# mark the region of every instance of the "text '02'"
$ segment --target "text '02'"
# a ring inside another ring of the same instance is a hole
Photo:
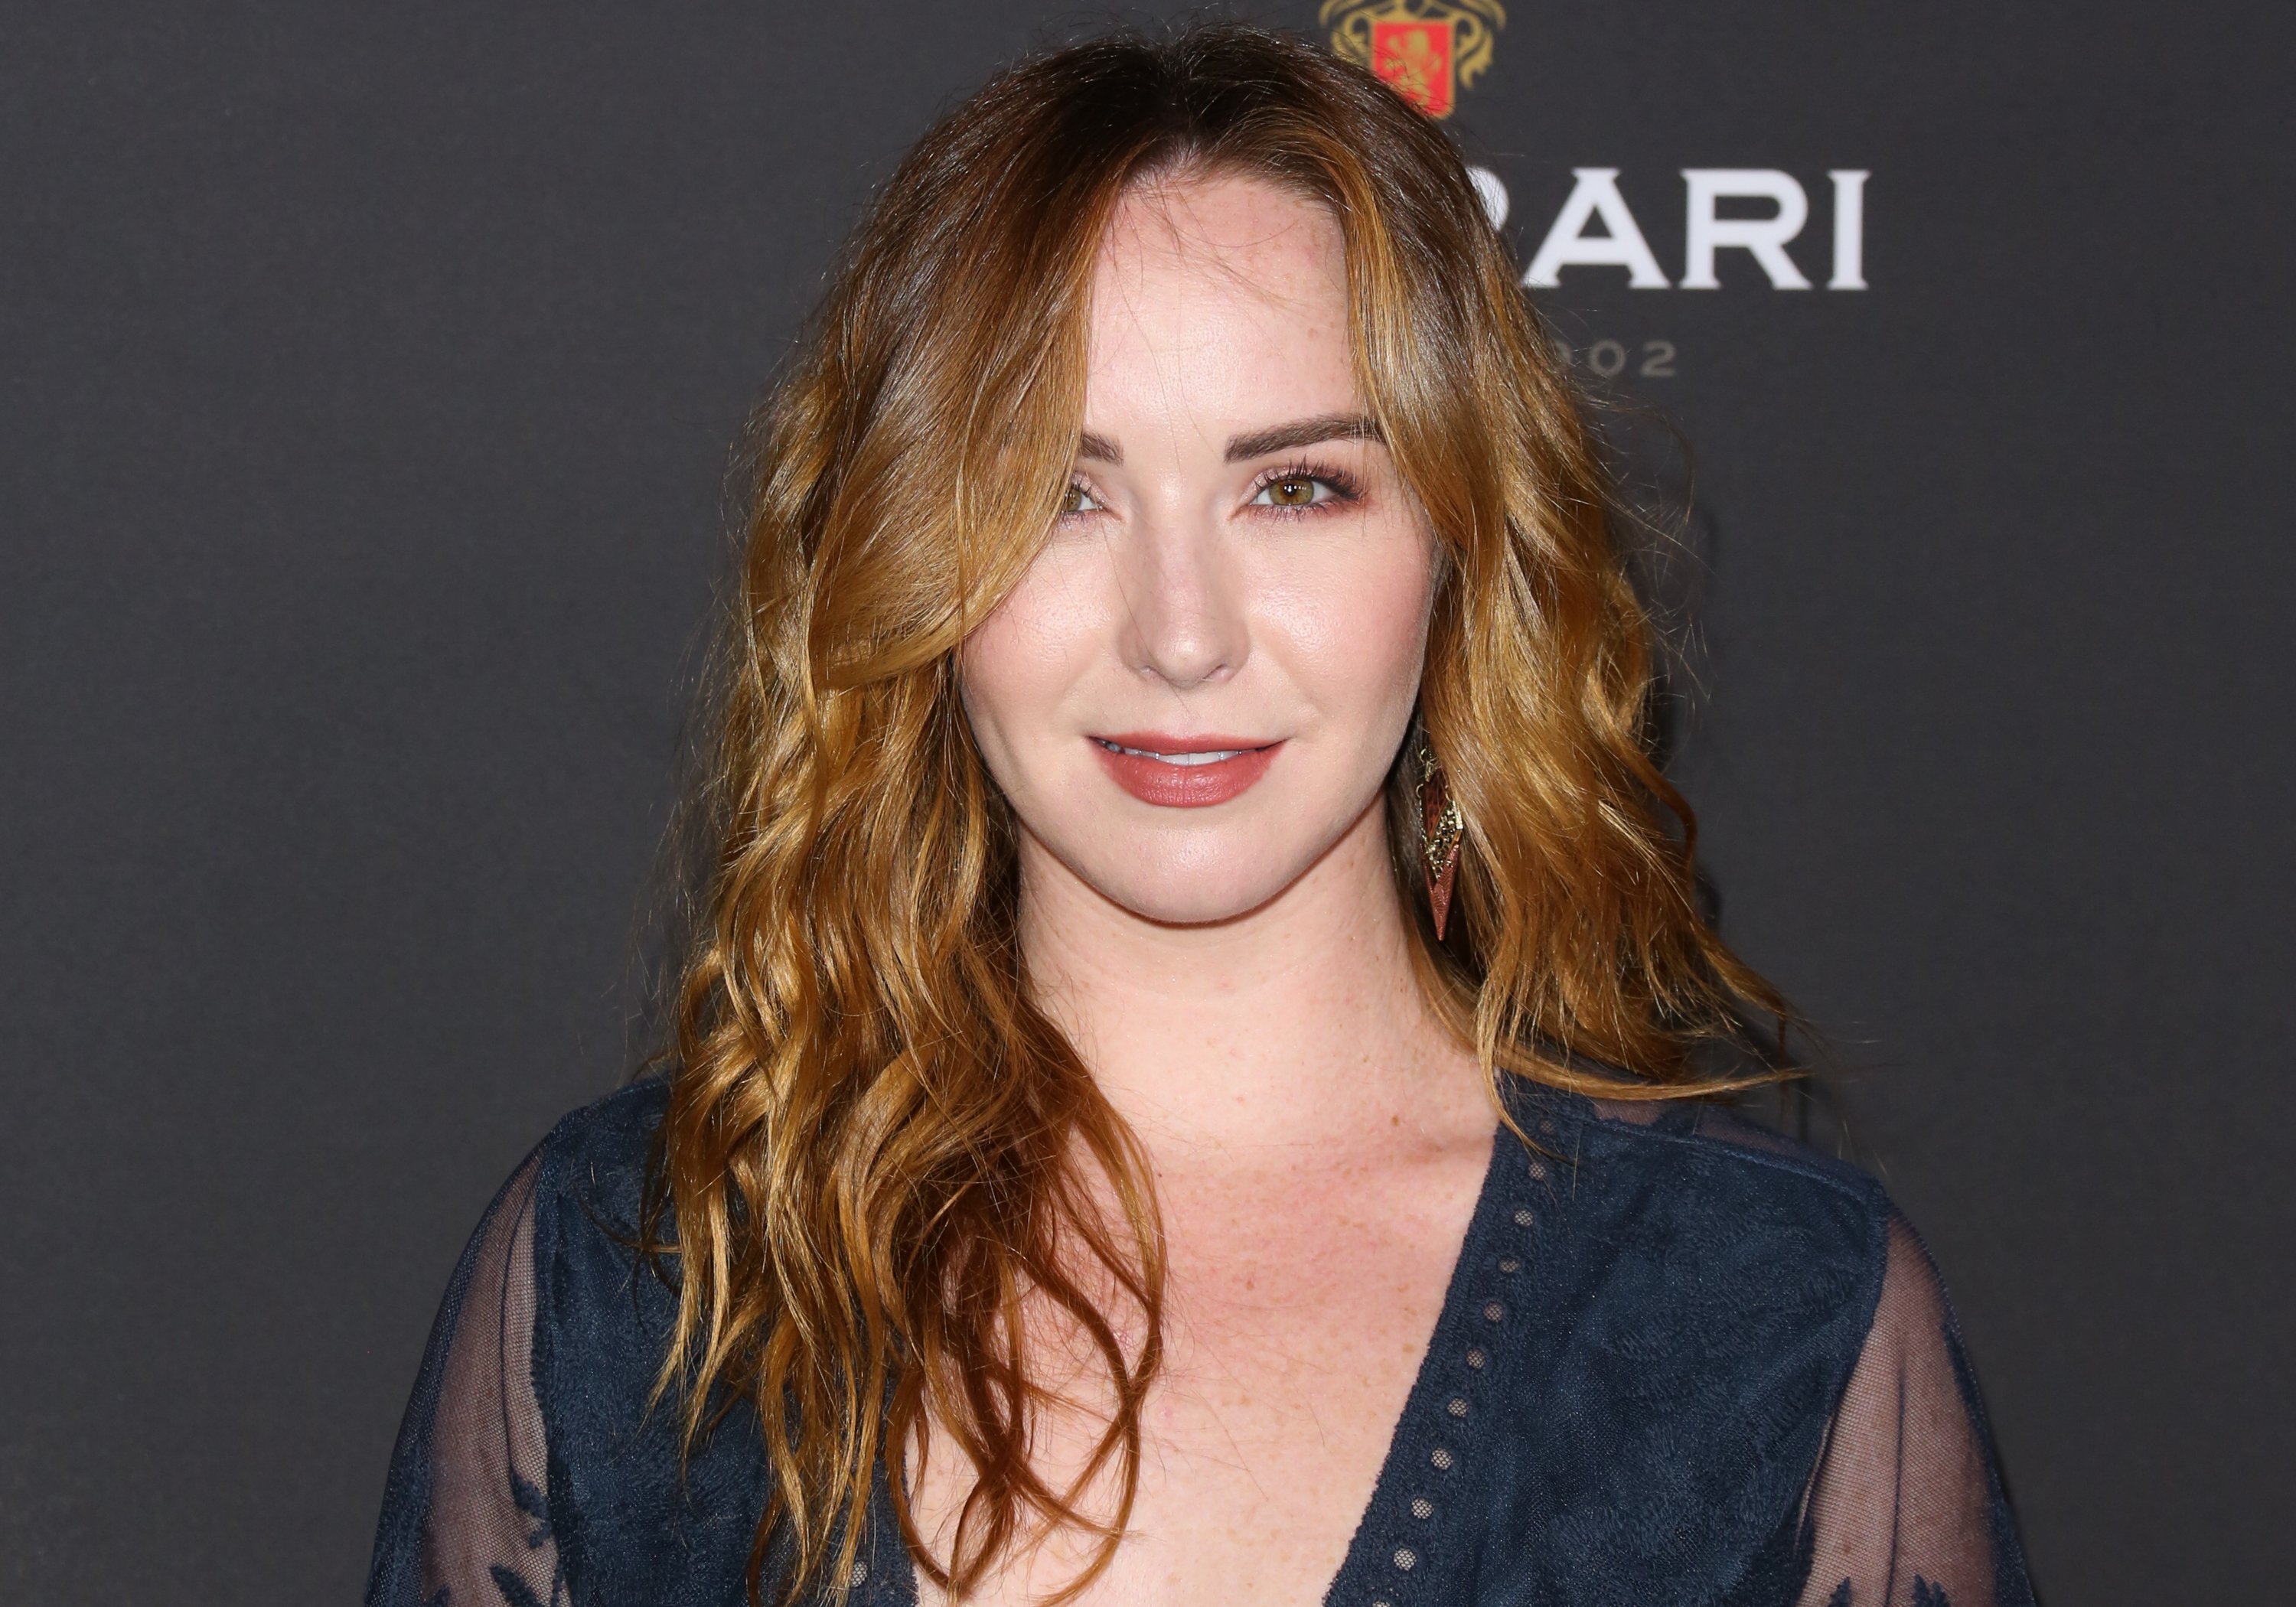
[[[1813,283],[1787,250],[1808,224],[1810,203],[1803,184],[1785,170],[1765,168],[1691,168],[1680,170],[1685,187],[1684,265],[1678,281],[1668,277],[1618,184],[1616,168],[1573,168],[1574,185],[1525,270],[1524,283],[1533,287],[1556,287],[1565,267],[1624,267],[1630,289],[1720,289],[1716,269],[1719,253],[1734,249],[1747,252],[1775,290],[1808,290]],[[1833,250],[1828,291],[1865,291],[1864,242],[1866,170],[1831,170]],[[1505,225],[1511,203],[1504,182],[1487,168],[1469,170],[1493,226]],[[1725,215],[1725,202],[1744,202],[1767,209],[1751,216]]]

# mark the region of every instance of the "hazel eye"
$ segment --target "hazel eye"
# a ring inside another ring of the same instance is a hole
[[[1250,504],[1291,512],[1301,512],[1356,500],[1357,493],[1353,480],[1335,471],[1300,469],[1277,471],[1260,482]]]
[[[1102,510],[1102,505],[1091,495],[1080,482],[1071,480],[1064,496],[1061,511],[1064,516]]]

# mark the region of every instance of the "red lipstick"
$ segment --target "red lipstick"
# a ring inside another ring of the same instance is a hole
[[[1225,802],[1245,791],[1266,773],[1282,742],[1258,743],[1249,739],[1218,734],[1185,737],[1153,732],[1131,732],[1092,737],[1095,750],[1111,776],[1129,793],[1153,806],[1195,808]]]

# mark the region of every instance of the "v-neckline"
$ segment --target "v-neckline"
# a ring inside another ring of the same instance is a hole
[[[1495,1127],[1490,1155],[1431,1333],[1368,1498],[1335,1574],[1320,1598],[1325,1607],[1400,1607],[1428,1599],[1474,1536],[1460,1527],[1464,1480],[1479,1456],[1489,1404],[1517,1358],[1513,1332],[1533,1302],[1545,1260],[1532,1251],[1560,1200],[1551,1175],[1558,1161],[1529,1152],[1504,1121]],[[872,1518],[873,1568],[855,1581],[877,1574],[883,1607],[915,1607],[919,1600],[914,1560],[899,1539],[882,1465]],[[1544,1140],[1556,1132],[1554,1107],[1528,1084],[1503,1086],[1511,1113],[1526,1132]]]
[[[1437,1318],[1371,1495],[1335,1576],[1321,1599],[1329,1607],[1399,1607],[1427,1598],[1475,1536],[1463,1526],[1464,1482],[1480,1455],[1491,1402],[1518,1358],[1513,1335],[1532,1303],[1543,1265],[1532,1250],[1558,1199],[1550,1184],[1554,1160],[1531,1153],[1503,1123],[1496,1129],[1489,1162]],[[1526,1131],[1544,1139],[1555,1132],[1553,1114],[1525,1088],[1510,1089],[1512,1114]]]

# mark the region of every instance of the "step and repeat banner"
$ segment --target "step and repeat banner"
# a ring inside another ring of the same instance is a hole
[[[92,1],[0,6],[0,841],[8,1113],[0,1132],[9,1314],[0,1335],[0,1600],[45,1603],[347,1601],[360,1588],[390,1442],[453,1259],[495,1187],[555,1117],[627,1072],[627,974],[701,627],[725,568],[727,453],[870,192],[935,114],[1018,52],[1170,11],[1083,12],[1016,0],[374,7]],[[1833,1073],[1784,1119],[1880,1170],[1939,1255],[1982,1378],[2044,1596],[2062,1603],[2267,1600],[2288,1578],[2296,1398],[2284,1382],[2291,1227],[2292,729],[2284,685],[2292,604],[2289,24],[2236,6],[1695,7],[1539,0],[1272,0],[1241,10],[1361,60],[1455,135],[1539,307],[1620,443],[1625,488],[1669,533],[1652,575],[1675,643],[1665,732],[1726,933],[1825,1029]]]

